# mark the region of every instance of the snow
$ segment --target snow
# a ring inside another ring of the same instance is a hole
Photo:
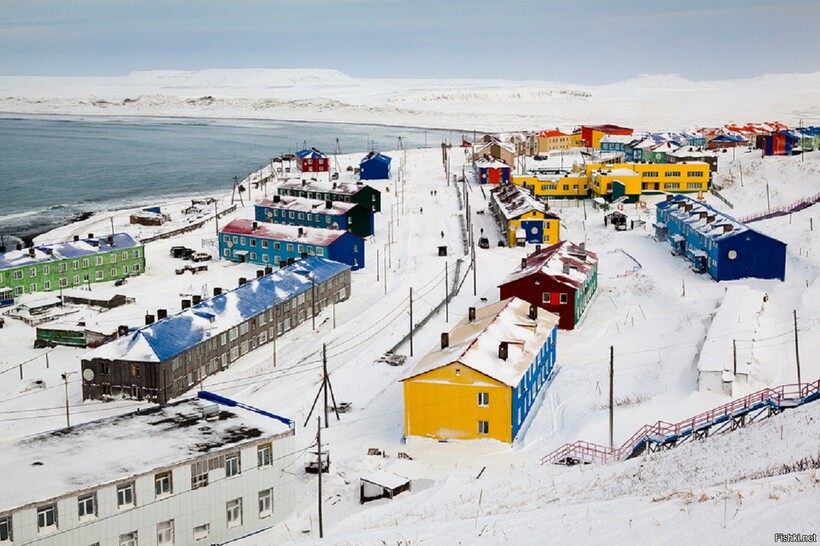
[[[403,442],[403,405],[400,378],[422,360],[422,350],[410,357],[407,342],[395,350],[409,358],[402,368],[377,361],[408,332],[408,289],[414,287],[413,317],[423,317],[444,297],[444,270],[455,280],[455,259],[463,255],[458,192],[469,192],[472,211],[487,207],[483,189],[471,183],[454,187],[445,177],[439,146],[431,149],[387,151],[394,158],[392,191],[381,194],[385,213],[375,215],[376,235],[368,241],[368,257],[379,251],[381,266],[354,271],[351,299],[321,312],[314,332],[309,321],[278,339],[276,367],[267,348],[248,353],[228,369],[204,380],[204,388],[305,421],[321,381],[321,344],[327,344],[328,367],[336,399],[353,407],[321,433],[334,458],[324,482],[325,541],[318,540],[315,477],[299,473],[297,514],[288,524],[247,539],[242,544],[309,543],[537,544],[542,543],[615,543],[665,541],[706,544],[771,542],[775,531],[817,533],[817,469],[805,461],[818,455],[820,428],[815,402],[727,434],[610,466],[551,467],[538,465],[540,457],[567,442],[580,439],[603,444],[608,442],[609,350],[614,347],[615,444],[619,444],[642,425],[659,420],[675,422],[731,400],[726,394],[697,391],[698,362],[726,361],[733,333],[747,341],[738,358],[748,362],[748,389],[797,382],[793,316],[797,317],[802,382],[820,378],[820,317],[820,206],[751,224],[754,229],[788,244],[786,281],[750,279],[718,283],[689,269],[645,228],[619,232],[603,227],[603,212],[575,200],[549,203],[562,222],[562,237],[597,250],[600,285],[576,330],[557,333],[557,365],[562,370],[534,403],[530,428],[512,447],[495,442]],[[0,78],[0,110],[12,114],[171,115],[377,123],[485,131],[535,129],[601,121],[661,132],[770,119],[790,124],[818,118],[820,73],[765,76],[747,80],[693,82],[671,75],[647,76],[607,86],[575,86],[548,82],[364,80],[321,69],[136,73],[124,78]],[[48,352],[33,349],[34,329],[9,317],[0,333],[0,425],[4,457],[15,440],[65,425],[63,372],[73,373],[67,381],[72,424],[147,406],[136,401],[82,402],[78,349],[60,346]],[[706,193],[708,206],[737,218],[820,193],[820,151],[800,157],[763,157],[740,148],[720,154],[714,184],[731,206]],[[168,247],[179,244],[212,250],[213,222],[183,235],[146,244],[147,271],[120,289],[137,302],[99,314],[107,324],[140,325],[145,314],[187,295],[253,277],[257,266],[217,261],[197,277],[172,275],[179,262],[168,256]],[[529,248],[477,249],[475,287],[465,259],[446,322],[443,310],[416,332],[415,347],[433,347],[470,308],[498,302],[498,282],[519,267]],[[357,477],[381,470],[409,477],[414,489],[395,498],[359,505]],[[146,235],[148,228],[128,225],[128,211],[117,211],[51,232],[40,240],[68,240],[75,234],[106,233],[112,220],[117,231]],[[17,480],[0,494],[4,501],[36,500],[36,492]],[[472,215],[473,229],[500,238],[491,215]],[[648,208],[624,211],[650,221],[662,196],[647,196]],[[173,222],[150,233],[182,227],[181,204],[167,204]],[[339,156],[342,183],[356,183],[344,168],[357,165],[361,157]],[[551,153],[546,164],[570,166],[581,157]],[[463,151],[452,148],[450,171],[456,174],[464,165]],[[762,301],[761,292],[769,298],[749,324],[747,301]],[[253,216],[253,206],[246,204],[219,223]],[[300,430],[296,439],[300,451],[313,444],[312,430]],[[750,290],[749,298],[727,297],[726,287]],[[366,457],[367,447],[380,447],[389,457]],[[84,458],[65,455],[60,460],[76,467]],[[225,209],[230,188],[224,188],[218,208]],[[438,245],[447,245],[449,257],[437,257]],[[46,388],[30,388],[40,378]]]

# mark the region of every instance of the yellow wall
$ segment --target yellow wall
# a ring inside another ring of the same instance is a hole
[[[587,195],[588,184],[587,180],[583,175],[577,176],[562,177],[554,181],[550,180],[540,180],[534,176],[512,175],[512,182],[517,185],[532,189],[532,194],[541,199],[552,198],[585,198]]]
[[[537,138],[538,144],[538,152],[543,153],[555,150],[566,150],[570,148],[572,144],[570,135],[561,135],[563,136],[539,137]]]
[[[560,242],[560,219],[546,218],[543,213],[533,211],[520,216],[516,219],[509,221],[507,226],[508,236],[508,246],[516,246],[516,232],[521,226],[521,221],[544,220],[542,234],[542,243],[547,244],[555,244]]]
[[[440,439],[463,439],[492,438],[508,443],[512,442],[511,388],[462,364],[455,362],[404,381],[404,402],[405,436],[419,436]],[[478,392],[489,392],[489,405],[483,408],[478,405]],[[489,434],[478,434],[478,421],[489,421]]]
[[[571,147],[583,147],[583,142],[581,138],[581,133],[580,131],[571,135],[570,136],[570,141]]]
[[[593,173],[590,184],[591,191],[597,196],[601,196],[606,195],[611,192],[614,180],[619,181],[625,185],[625,195],[640,195],[642,191],[641,182],[641,176],[637,174],[633,175],[618,175],[598,173]]]
[[[586,164],[586,175],[590,179],[593,172],[602,168],[613,169],[621,168],[636,171],[640,176],[642,192],[652,192],[656,191],[678,193],[707,191],[708,187],[710,174],[709,165],[705,163],[650,164],[636,163],[626,163],[614,165],[594,164]],[[673,175],[678,172],[678,176]]]

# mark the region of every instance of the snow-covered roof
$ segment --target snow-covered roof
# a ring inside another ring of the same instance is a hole
[[[698,370],[720,372],[733,369],[733,349],[732,340],[736,340],[738,373],[748,374],[751,362],[752,340],[758,324],[757,316],[762,307],[764,294],[747,286],[729,285],[722,301],[711,322],[698,362]]]
[[[387,489],[393,490],[403,486],[412,480],[384,470],[380,470],[359,478],[362,479],[361,480],[378,486]]]
[[[504,285],[535,274],[541,274],[546,275],[561,283],[576,289],[582,285],[591,274],[597,262],[597,254],[568,241],[561,241],[527,257],[526,264],[510,274],[498,286]],[[564,273],[564,264],[569,265],[569,271]]]
[[[682,195],[675,195],[671,200],[663,201],[657,204],[656,208],[660,210],[668,209],[670,215],[690,225],[692,229],[697,231],[713,240],[721,240],[748,231],[754,231],[744,224],[725,214],[701,202]],[[690,205],[690,210],[686,210],[686,205]],[[712,216],[713,220],[709,221]]]
[[[355,203],[336,201],[327,201],[319,199],[312,199],[293,196],[276,196],[280,200],[272,199],[262,199],[255,204],[256,207],[290,210],[309,213],[316,213],[336,215],[344,215],[358,205]]]
[[[678,150],[679,146],[670,141],[662,141],[649,149],[653,152],[662,152],[669,153]]]
[[[632,135],[611,134],[607,134],[601,139],[600,143],[626,144],[634,140],[634,136]]]
[[[553,130],[543,130],[539,132],[537,136],[540,138],[544,138],[563,137],[570,136],[568,133],[564,133],[557,129]]]
[[[318,159],[327,158],[327,156],[315,148],[306,148],[296,152],[295,155],[303,159]]]
[[[494,141],[475,146],[475,154],[481,154],[486,150],[490,149],[495,146],[514,154],[515,152],[515,145],[503,142]]]
[[[596,173],[604,175],[618,177],[629,177],[640,176],[637,172],[631,169],[627,168],[617,168],[613,169],[601,169]]]
[[[549,212],[544,204],[536,199],[518,185],[512,184],[503,184],[490,190],[491,194],[491,199],[496,203],[507,220],[511,220],[533,211],[541,212],[547,217],[558,219],[558,216]]]
[[[166,468],[198,456],[240,444],[258,437],[269,437],[288,431],[288,426],[280,421],[246,410],[220,407],[219,420],[204,420],[203,407],[210,404],[197,400],[188,400],[183,402],[90,422],[59,430],[0,444],[3,454],[0,465],[3,476],[3,493],[0,497],[0,513],[35,502],[43,502],[69,493],[112,483],[160,468]]]
[[[264,222],[255,222],[249,219],[235,219],[220,230],[220,234],[248,236],[277,241],[285,241],[327,247],[341,237],[348,233],[347,231],[285,224],[277,224]],[[254,229],[254,223],[256,223],[256,229]]]
[[[478,158],[475,162],[476,168],[504,168],[509,169],[510,167],[507,163],[490,155],[484,156]]]
[[[127,233],[115,233],[113,237],[113,245],[109,245],[109,236],[82,239],[74,241],[38,245],[20,250],[13,250],[0,254],[0,270],[32,265],[49,262],[53,262],[65,259],[80,258],[105,252],[129,249],[141,245]],[[30,254],[34,249],[33,256]]]
[[[83,360],[95,358],[145,362],[163,362],[185,351],[207,339],[214,337],[280,303],[311,289],[311,281],[306,272],[319,284],[349,269],[349,265],[317,257],[309,257],[263,277],[250,280],[245,284],[164,319],[142,327],[130,334],[82,355]]]
[[[354,195],[363,189],[370,186],[354,183],[332,182],[327,182],[312,180],[311,181],[305,180],[292,179],[280,184],[279,189],[294,190],[302,190],[312,192],[317,192],[341,195]]]
[[[529,319],[530,303],[518,298],[510,298],[476,310],[476,321],[470,322],[468,318],[463,318],[449,334],[449,346],[441,350],[438,345],[429,351],[402,380],[409,379],[449,364],[457,362],[511,387],[517,386],[545,342],[556,327],[559,319],[556,315],[537,308],[537,319]],[[506,360],[498,357],[499,344],[503,341],[508,343],[508,356]]]
[[[369,153],[360,161],[360,165],[364,164],[371,161],[374,161],[390,165],[392,159],[388,156],[378,152],[373,151]]]

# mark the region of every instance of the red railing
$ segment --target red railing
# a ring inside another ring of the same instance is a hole
[[[591,463],[605,463],[623,460],[629,456],[642,441],[651,440],[661,442],[670,437],[688,435],[697,430],[717,424],[718,420],[727,421],[733,416],[744,414],[752,407],[760,403],[766,403],[781,408],[785,401],[795,401],[795,405],[800,405],[811,395],[820,392],[820,380],[810,383],[781,385],[773,388],[766,388],[676,423],[659,421],[654,424],[643,426],[618,448],[612,448],[584,441],[578,441],[562,446],[540,459],[541,464],[554,463],[568,458]]]
[[[739,218],[738,221],[742,223],[748,223],[790,213],[807,207],[820,202],[820,193],[819,193],[811,197],[803,198],[789,205],[774,208],[763,211]]]

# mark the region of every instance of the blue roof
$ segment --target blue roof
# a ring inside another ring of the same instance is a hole
[[[746,142],[746,140],[743,136],[730,134],[722,134],[711,140],[714,142]]]
[[[387,156],[378,152],[371,152],[360,161],[360,165],[366,163],[370,161],[375,161],[383,163],[389,166],[392,160],[389,156]]]
[[[96,238],[89,238],[72,241],[34,246],[34,257],[30,253],[30,248],[6,252],[0,255],[0,271],[13,268],[35,265],[40,263],[55,262],[65,259],[79,258],[106,252],[133,248],[142,245],[126,233],[115,233],[113,237],[113,245],[109,245],[107,236]]]
[[[319,158],[324,158],[328,157],[315,148],[306,148],[297,152],[294,154],[303,159],[308,158],[314,159]]]
[[[98,358],[137,361],[163,362],[195,346],[205,340],[218,335],[254,316],[311,289],[311,280],[304,275],[309,272],[317,285],[351,268],[349,265],[318,257],[309,257],[273,273],[250,281],[237,288],[214,297],[188,309],[149,325],[143,326],[128,336],[94,350],[84,355],[84,359]]]

